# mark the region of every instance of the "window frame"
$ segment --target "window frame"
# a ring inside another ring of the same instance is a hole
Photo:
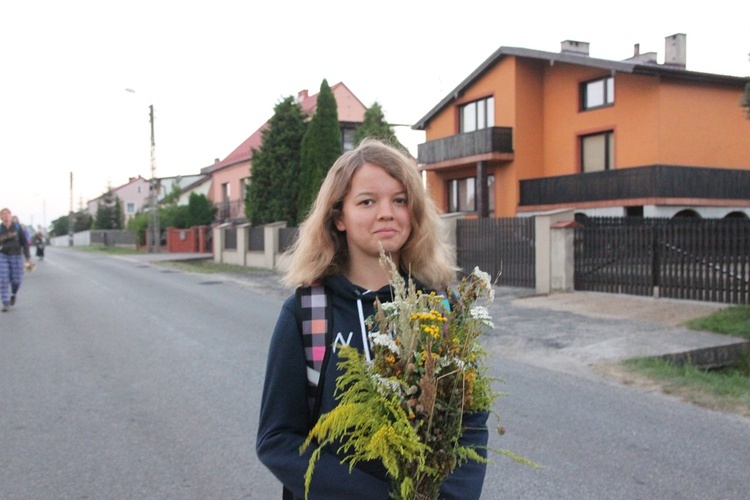
[[[579,87],[580,101],[580,111],[590,111],[614,106],[615,102],[615,89],[614,74],[605,76],[581,82]],[[588,105],[590,89],[593,85],[601,83],[602,89],[601,103]]]
[[[478,196],[476,176],[469,176],[445,180],[446,198],[446,213],[477,213],[477,200]],[[473,209],[467,210],[461,210],[461,204],[459,198],[461,190],[457,190],[454,186],[462,182],[472,181],[472,190],[471,194]],[[495,177],[493,173],[486,176],[487,181],[488,203],[488,214],[494,217],[495,207]]]
[[[459,133],[469,133],[488,128],[494,127],[494,96],[489,96],[462,104],[458,108]],[[466,116],[468,112],[472,112],[471,119],[471,129],[467,129]]]
[[[615,141],[614,130],[610,129],[593,133],[584,134],[579,136],[579,151],[580,161],[579,166],[581,173],[589,173],[613,170],[615,169],[614,159],[615,147]],[[586,168],[585,140],[596,138],[604,138],[604,149],[603,153],[604,161],[603,168],[597,169]]]

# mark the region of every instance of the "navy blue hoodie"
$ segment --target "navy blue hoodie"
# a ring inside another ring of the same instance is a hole
[[[304,477],[313,448],[309,447],[302,456],[298,451],[310,430],[306,389],[307,380],[305,355],[295,313],[295,296],[285,301],[278,319],[269,348],[256,445],[258,457],[296,498],[304,498]],[[343,464],[332,449],[325,449],[315,466],[309,499],[388,499],[390,487],[383,468],[366,464],[355,467],[350,473],[348,464]],[[333,339],[335,345],[348,344],[362,351],[369,346],[364,320],[374,313],[374,301],[377,296],[384,302],[390,301],[391,293],[389,285],[373,293],[355,285],[340,275],[334,275],[323,280],[333,304]],[[485,465],[470,460],[455,471],[444,483],[441,489],[441,498],[466,500],[480,497],[486,469]],[[484,457],[488,440],[487,411],[465,415],[464,422],[467,427],[461,443],[478,447],[477,451]],[[329,411],[337,405],[334,397],[335,381],[341,372],[338,367],[338,350],[334,347],[327,365],[321,399],[321,414]]]

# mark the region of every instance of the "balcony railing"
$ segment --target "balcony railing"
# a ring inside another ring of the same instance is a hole
[[[431,164],[479,155],[495,153],[513,153],[512,128],[506,127],[492,127],[468,133],[460,134],[426,142],[418,145],[418,161],[422,164]]]
[[[217,203],[216,221],[221,222],[238,222],[245,219],[244,208],[244,200],[232,200],[230,201],[225,201]]]
[[[520,181],[520,206],[613,200],[656,198],[747,199],[750,182],[750,171],[715,168],[653,165],[641,167],[619,169],[608,171],[550,177]]]

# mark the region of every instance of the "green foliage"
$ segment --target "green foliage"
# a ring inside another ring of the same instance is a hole
[[[176,178],[172,183],[170,192],[166,195],[162,201],[163,205],[176,205],[178,202],[181,194],[181,190],[179,186],[179,182]]]
[[[696,367],[688,363],[676,364],[664,359],[656,358],[636,358],[624,361],[620,364],[627,370],[641,375],[658,384],[662,391],[697,405],[721,411],[733,412],[750,417],[750,358],[746,354],[734,364],[720,369],[709,370]]]
[[[193,192],[190,194],[188,202],[188,227],[196,226],[209,225],[214,221],[217,210],[217,208],[206,195]]]
[[[739,305],[721,309],[708,316],[689,321],[687,325],[690,329],[709,331],[750,339],[750,306],[746,305]]]
[[[92,229],[93,219],[89,214],[79,211],[72,214],[73,220],[73,233]],[[66,215],[52,221],[50,235],[51,237],[56,236],[67,235],[69,232],[69,226],[70,216]]]
[[[346,372],[335,382],[340,399],[338,406],[321,417],[302,446],[302,452],[317,439],[317,447],[313,452],[305,477],[305,487],[309,490],[315,463],[319,459],[321,451],[326,445],[339,444],[339,451],[346,454],[344,461],[352,467],[360,461],[381,460],[388,473],[397,483],[403,498],[410,498],[413,491],[413,483],[405,474],[405,464],[409,463],[426,472],[432,472],[426,464],[427,457],[433,450],[419,439],[416,430],[412,427],[409,416],[403,408],[397,395],[386,397],[379,392],[379,387],[366,369],[366,364],[362,354],[352,347],[344,346],[339,353],[344,360],[338,365]]]
[[[305,218],[329,169],[341,154],[343,149],[336,101],[332,91],[326,80],[323,80],[318,97],[316,111],[308,126],[303,138],[300,156],[299,194],[297,200],[297,224]]]
[[[248,221],[254,226],[279,221],[287,221],[293,224],[297,219],[297,200],[299,192],[299,176],[301,145],[307,127],[305,114],[294,98],[290,96],[284,99],[275,106],[273,117],[269,121],[268,128],[264,130],[260,149],[253,151],[249,185],[245,194],[245,214]]]
[[[123,229],[124,225],[124,212],[123,212],[120,199],[109,189],[103,196],[101,201],[98,205],[97,211],[94,223],[94,229],[101,229],[105,230],[112,229]]]
[[[127,230],[135,231],[137,245],[142,246],[146,245],[146,235],[148,227],[148,215],[145,213],[139,212],[127,222]]]
[[[181,206],[175,205],[167,205],[159,208],[159,221],[160,229],[162,230],[167,227],[172,227],[180,229],[190,228],[189,215],[189,208],[186,204]]]
[[[358,145],[366,138],[374,138],[391,145],[395,146],[399,143],[391,127],[385,119],[381,106],[378,102],[374,102],[372,106],[366,110],[363,123],[355,130],[355,144]]]

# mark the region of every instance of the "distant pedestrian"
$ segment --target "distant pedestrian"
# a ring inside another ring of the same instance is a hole
[[[0,297],[2,301],[2,312],[7,312],[10,306],[15,305],[16,297],[22,281],[24,266],[24,256],[27,263],[31,262],[28,238],[20,224],[11,220],[11,211],[7,208],[3,208],[0,212],[0,263]]]
[[[32,241],[36,248],[36,256],[39,261],[42,261],[44,258],[45,242],[45,238],[41,230],[41,225],[39,229],[32,238]]]

